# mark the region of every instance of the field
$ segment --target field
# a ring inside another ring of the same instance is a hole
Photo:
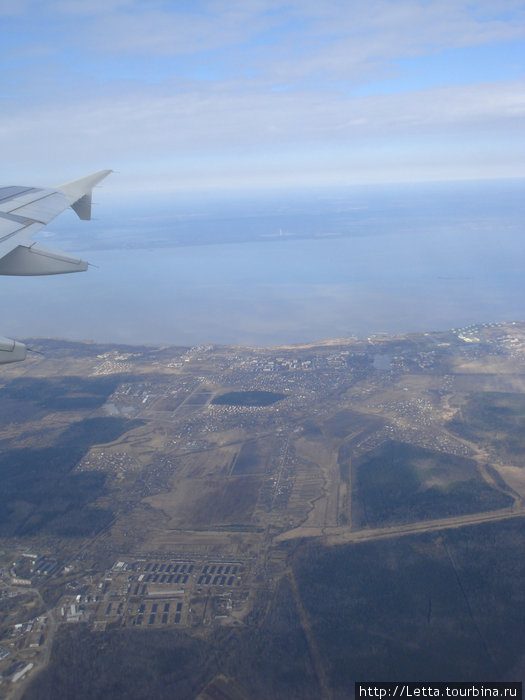
[[[214,397],[212,403],[217,405],[240,406],[269,406],[285,398],[285,394],[275,392],[261,391],[244,391],[242,392],[230,392]]]
[[[6,367],[2,383],[5,402],[0,413],[1,474],[0,647],[10,651],[0,662],[7,697],[165,697],[237,700],[241,698],[351,698],[354,680],[514,680],[524,672],[522,615],[525,478],[521,459],[525,388],[521,371],[525,350],[525,328],[510,324],[475,331],[481,340],[471,344],[451,332],[392,339],[352,341],[301,348],[258,349],[217,347],[141,349],[68,344],[66,353],[52,341],[41,341],[47,357],[31,359],[25,367]],[[10,683],[16,671],[34,663],[23,682]]]

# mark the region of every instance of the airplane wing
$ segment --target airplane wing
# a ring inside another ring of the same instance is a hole
[[[57,251],[51,251],[30,242],[33,235],[70,206],[82,220],[91,220],[92,189],[102,180],[110,174],[112,170],[102,170],[91,175],[60,185],[54,189],[46,189],[35,187],[13,186],[0,188],[0,275],[40,275],[61,274],[87,270],[88,263]],[[24,359],[26,350],[24,344],[0,337],[0,364]]]

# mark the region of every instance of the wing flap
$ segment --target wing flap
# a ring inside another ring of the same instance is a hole
[[[15,362],[24,360],[26,358],[27,348],[23,343],[4,337],[0,337],[0,364]]]
[[[25,276],[62,274],[83,271],[87,270],[88,265],[86,261],[70,257],[58,251],[52,251],[37,247],[34,243],[31,247],[19,245],[6,255],[0,259],[0,275]]]
[[[29,245],[31,237],[42,228],[42,223],[29,223],[24,225],[14,222],[3,222],[0,216],[0,259],[11,252],[18,245]]]

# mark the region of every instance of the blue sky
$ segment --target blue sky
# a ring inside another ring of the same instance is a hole
[[[120,172],[106,186],[126,194],[219,188],[230,189],[524,176],[524,64],[525,4],[511,0],[322,0],[245,0],[175,1],[147,0],[0,0],[0,137],[4,164],[3,183],[55,184],[107,166]]]

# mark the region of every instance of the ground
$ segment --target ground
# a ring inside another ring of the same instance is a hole
[[[0,583],[0,697],[216,697],[227,698],[352,697],[355,679],[411,680],[462,679],[516,680],[523,676],[524,634],[519,625],[524,575],[522,556],[524,523],[525,324],[507,322],[446,332],[265,349],[231,347],[157,348],[121,347],[33,339],[31,344],[45,354],[2,369],[0,425],[2,492]]]

